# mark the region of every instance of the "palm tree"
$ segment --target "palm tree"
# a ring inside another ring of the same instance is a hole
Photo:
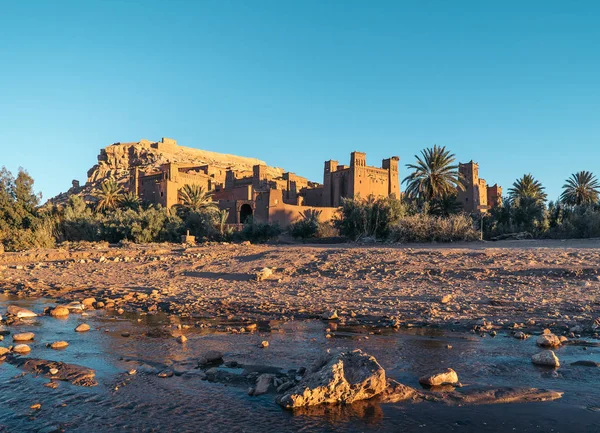
[[[521,178],[516,180],[508,191],[510,200],[517,204],[523,199],[530,199],[539,204],[545,201],[548,195],[544,191],[545,187],[530,174],[526,174]]]
[[[463,190],[464,186],[462,180],[462,176],[458,170],[458,165],[454,164],[456,156],[444,147],[434,145],[434,147],[425,149],[421,151],[421,156],[415,155],[416,160],[416,164],[406,164],[407,168],[415,170],[402,181],[407,184],[406,191],[407,195],[425,202],[429,202],[435,199],[439,199],[455,193],[457,189]]]
[[[212,199],[212,193],[204,190],[204,188],[198,185],[190,184],[185,184],[179,191],[179,196],[180,206],[186,209],[194,212],[198,212],[202,210],[211,211],[216,211],[218,208],[216,203]]]
[[[129,209],[138,210],[141,204],[141,200],[140,199],[135,193],[128,191],[123,194],[119,202],[119,205],[124,208]]]
[[[568,178],[563,186],[563,192],[560,198],[563,203],[569,205],[584,205],[597,203],[600,196],[600,184],[595,176],[590,171],[580,171]]]
[[[113,210],[117,207],[122,197],[122,191],[121,187],[114,178],[109,178],[102,182],[100,190],[93,194],[99,199],[96,206],[97,211],[101,211]]]

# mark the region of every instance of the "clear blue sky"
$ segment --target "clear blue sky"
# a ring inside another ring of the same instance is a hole
[[[507,190],[514,179],[529,171],[546,185],[550,198],[556,198],[566,177],[583,168],[600,175],[600,1],[446,1],[260,0],[248,1],[0,0],[0,164],[16,172],[19,165],[29,170],[46,199],[69,188],[71,179],[84,180],[100,148],[114,142],[174,137],[183,145],[259,158],[320,182],[324,159],[335,159],[347,164],[351,150],[366,151],[370,165],[379,165],[384,157],[400,155],[402,165],[412,161],[419,149],[436,144],[448,146],[462,162],[472,159],[480,163],[480,174],[490,183],[498,182]]]

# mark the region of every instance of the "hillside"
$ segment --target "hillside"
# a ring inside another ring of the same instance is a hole
[[[264,161],[255,158],[245,157],[181,146],[173,139],[164,138],[160,141],[155,142],[143,139],[138,142],[115,143],[100,150],[98,161],[87,173],[87,182],[81,186],[75,185],[65,193],[60,194],[49,201],[56,203],[64,203],[71,194],[81,194],[87,201],[92,199],[92,193],[103,180],[112,177],[125,187],[127,183],[132,168],[137,168],[144,172],[154,172],[163,164],[170,162],[186,164],[202,165],[206,164],[239,172],[251,172],[253,166],[258,164],[267,165]],[[275,177],[281,176],[284,170],[276,167],[268,167],[267,171],[270,176]]]

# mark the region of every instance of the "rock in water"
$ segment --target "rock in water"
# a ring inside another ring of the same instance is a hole
[[[600,367],[600,363],[594,361],[588,360],[580,360],[582,361],[577,361],[572,363],[571,365],[576,366],[596,367]],[[0,350],[1,352],[1,347]]]
[[[358,350],[333,353],[328,353],[323,357],[312,367],[311,371],[307,372],[297,385],[276,398],[277,403],[286,408],[291,408],[317,405],[325,403],[337,403],[348,404],[353,402],[372,398],[385,390],[387,386],[385,371],[373,357]]]
[[[68,347],[68,342],[64,341],[57,341],[52,343],[51,342],[50,347],[53,349],[60,350],[58,349],[63,349],[67,347]]]
[[[547,366],[557,368],[561,365],[558,358],[553,351],[549,350],[542,352],[538,353],[532,356],[532,362],[537,365]]]
[[[543,347],[557,347],[561,345],[561,341],[560,340],[556,335],[552,334],[543,334],[538,337],[536,341],[536,345]]]
[[[34,339],[35,335],[33,332],[24,332],[26,333],[21,333],[13,334],[12,338],[14,342],[17,342],[30,341]]]
[[[217,363],[221,362],[223,357],[223,353],[220,352],[215,350],[211,350],[202,355],[198,361],[198,365],[201,366],[209,365],[210,364]]]
[[[259,376],[256,382],[256,385],[251,395],[257,396],[259,395],[266,394],[268,391],[270,386],[273,381],[274,375],[265,373]]]
[[[388,378],[388,386],[385,391],[378,396],[378,401],[382,403],[396,403],[401,401],[410,400],[415,400],[422,397],[421,393],[415,389],[402,384]]]
[[[79,325],[75,328],[76,333],[77,332],[86,332],[90,330],[90,326],[87,324],[83,323]]]
[[[12,350],[14,353],[23,354],[29,353],[31,350],[31,348],[26,344],[16,344],[12,349]]]
[[[91,297],[87,298],[86,298],[80,303],[87,309],[92,309],[94,304],[97,302],[95,298]]]
[[[516,403],[539,402],[550,401],[558,399],[562,397],[563,393],[559,391],[531,388],[494,388],[480,390],[476,389],[468,390],[463,392],[435,393],[427,394],[427,401],[437,401],[445,404],[462,406],[467,404],[471,405]]]
[[[54,317],[67,317],[69,314],[69,309],[63,306],[58,306],[56,307],[50,311],[50,315]]]
[[[84,305],[79,302],[75,301],[73,301],[66,305],[65,307],[72,311],[79,312],[83,311],[85,309]]]
[[[5,355],[10,352],[10,349],[5,347],[0,347],[0,357],[4,356]]]
[[[24,318],[37,317],[37,314],[30,310],[20,307],[12,305],[7,308],[7,312],[12,315],[17,317],[18,318]]]
[[[95,371],[88,368],[73,364],[34,358],[24,358],[15,357],[11,358],[7,358],[7,361],[26,372],[38,375],[43,375],[54,380],[68,381],[75,385],[82,386],[93,386],[97,385],[95,378]]]
[[[432,386],[437,386],[450,384],[450,385],[458,383],[459,380],[456,371],[450,368],[449,368],[442,372],[429,375],[419,378],[419,382],[423,385]]]

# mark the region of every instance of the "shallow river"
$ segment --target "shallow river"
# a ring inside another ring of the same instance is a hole
[[[65,321],[43,316],[8,329],[12,332],[33,331],[36,335],[30,356],[72,363],[95,369],[99,386],[79,387],[62,381],[56,390],[43,386],[47,379],[26,374],[7,362],[0,364],[0,432],[114,432],[288,432],[600,432],[600,368],[570,366],[576,360],[600,360],[600,347],[563,346],[556,351],[562,365],[556,372],[531,365],[530,356],[537,351],[534,340],[519,341],[502,334],[494,338],[428,329],[388,331],[379,335],[364,327],[338,328],[330,339],[325,339],[327,323],[316,321],[260,324],[269,331],[235,335],[194,327],[184,331],[189,340],[181,345],[169,334],[179,332],[167,316],[116,315],[102,311],[85,316],[71,314]],[[417,379],[422,374],[447,367],[455,368],[463,385],[534,387],[564,391],[563,398],[553,402],[452,407],[430,402],[386,404],[366,403],[345,407],[324,407],[301,413],[287,412],[274,403],[274,394],[249,398],[247,388],[203,381],[193,367],[200,355],[209,350],[223,351],[225,361],[235,361],[247,365],[269,365],[287,369],[309,366],[326,348],[359,348],[375,356],[390,377],[410,386],[419,387]],[[9,302],[41,313],[47,304],[43,301],[10,300],[0,297],[0,313]],[[177,374],[168,378],[159,378],[151,368],[159,369],[171,366]],[[46,344],[58,340],[69,341],[69,347],[61,351],[46,348]],[[73,331],[76,325],[84,321],[92,326],[92,331],[80,334]],[[257,347],[263,339],[271,343],[266,350]],[[12,340],[8,335],[0,345],[8,346]],[[126,375],[130,369],[137,369],[137,375]],[[41,403],[41,410],[30,409],[36,403]]]

